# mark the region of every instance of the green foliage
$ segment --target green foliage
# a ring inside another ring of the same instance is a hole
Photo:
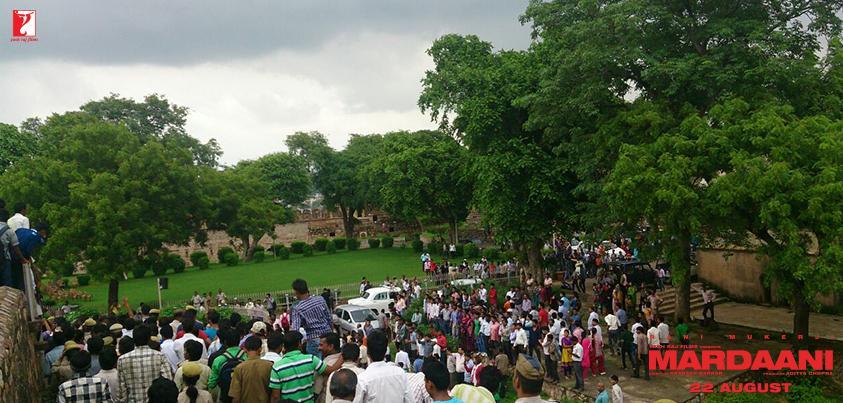
[[[80,307],[80,308],[72,311],[65,316],[65,318],[68,322],[72,323],[79,319],[86,319],[94,316],[99,315],[99,311],[92,308],[88,308]]]
[[[259,252],[268,250],[266,248],[260,245],[255,245],[253,249],[254,251],[255,252]]]
[[[413,239],[412,242],[412,247],[414,251],[414,252],[419,253],[423,252],[424,248],[424,243],[419,239]]]
[[[394,244],[394,238],[390,236],[385,236],[381,237],[381,244],[383,248],[392,248]]]
[[[483,251],[483,255],[490,261],[499,261],[501,258],[501,253],[500,249],[496,248],[485,248]]]
[[[501,257],[503,261],[510,261],[518,256],[517,252],[513,250],[506,250],[501,253]]]
[[[159,262],[151,266],[152,273],[156,276],[162,276],[166,274],[167,268],[162,262]]]
[[[0,174],[8,168],[19,161],[23,161],[34,156],[38,147],[38,142],[36,137],[31,133],[20,131],[14,126],[0,123]]]
[[[61,275],[67,277],[72,276],[75,270],[74,264],[66,262],[58,261],[56,259],[55,264],[51,265],[54,269],[54,271],[58,271]]]
[[[346,238],[345,238],[338,237],[333,239],[333,243],[338,251],[346,248],[347,241]]]
[[[426,245],[426,251],[432,255],[435,254],[441,255],[442,253],[442,243],[441,243],[437,241],[432,241]]]
[[[229,254],[236,253],[233,248],[229,247],[221,247],[217,252],[218,261],[221,263],[225,261],[225,256]]]
[[[257,251],[253,253],[252,259],[254,262],[259,263],[264,261],[266,257],[266,252],[261,250],[262,251]]]
[[[281,245],[283,247],[276,249],[276,256],[282,260],[288,260],[290,257],[290,253],[291,255],[290,249],[285,247]]]
[[[467,243],[464,247],[465,256],[468,258],[475,259],[480,257],[480,252],[479,248],[476,244],[472,243]]]
[[[311,194],[312,186],[307,160],[301,156],[290,153],[274,153],[262,157],[249,165],[247,172],[260,178],[260,182],[268,184],[269,200],[276,199],[282,200],[284,205],[296,205],[302,203]]]
[[[316,251],[320,251],[321,252],[326,250],[326,245],[330,242],[329,239],[325,238],[319,238],[314,241],[314,242],[313,246]]]
[[[139,265],[132,269],[132,273],[134,278],[139,279],[144,277],[149,269],[149,268],[143,265]]]
[[[455,256],[460,257],[466,256],[465,255],[465,245],[463,244],[456,244],[455,247]]]
[[[302,253],[304,257],[312,257],[314,253],[314,250],[312,246],[308,244],[305,244],[302,249]]]
[[[297,241],[299,240],[291,242],[290,248],[292,252],[293,253],[298,254],[303,254],[305,247],[309,245],[304,241]]]
[[[285,248],[286,248],[286,246],[282,244],[272,244],[269,249],[270,249],[274,256],[279,256],[280,249]]]
[[[91,277],[88,275],[78,275],[76,276],[79,286],[85,286],[90,284]]]
[[[196,267],[200,267],[200,264],[203,259],[207,260],[208,256],[207,252],[206,252],[202,250],[198,251],[195,251],[190,254],[189,258],[192,265]]]
[[[239,264],[240,260],[240,256],[236,253],[229,253],[224,256],[223,260],[226,265],[231,267],[236,266]]]
[[[335,242],[331,242],[329,241],[326,245],[326,250],[328,254],[332,254],[336,253],[337,250]]]
[[[369,248],[378,248],[380,245],[380,240],[377,238],[369,238],[367,241]]]
[[[358,250],[360,246],[360,242],[358,239],[354,238],[347,238],[347,246],[348,250],[353,251]]]
[[[204,257],[199,258],[196,265],[200,270],[204,270],[208,269],[210,264],[210,260],[208,256],[204,256]]]
[[[186,267],[186,264],[182,258],[176,254],[168,253],[163,257],[162,264],[164,271],[170,270],[175,273],[183,273]]]

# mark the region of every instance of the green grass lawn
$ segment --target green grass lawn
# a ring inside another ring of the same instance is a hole
[[[167,306],[167,301],[188,300],[195,290],[204,293],[211,291],[213,296],[220,287],[228,295],[286,290],[290,289],[291,283],[296,278],[306,279],[312,291],[317,287],[356,283],[364,276],[375,284],[381,284],[386,276],[422,276],[418,256],[410,249],[395,248],[391,249],[370,249],[354,251],[339,251],[335,254],[318,253],[314,256],[306,258],[300,255],[292,255],[290,260],[278,260],[272,259],[259,263],[245,263],[232,267],[216,264],[205,270],[191,268],[180,274],[168,273],[164,276],[169,277],[169,290],[162,290],[162,299]],[[119,298],[127,297],[132,305],[136,306],[141,302],[157,303],[156,279],[151,275],[145,278],[120,281]],[[92,295],[92,301],[76,302],[82,306],[106,310],[108,286],[107,282],[92,282],[91,286],[79,287]]]

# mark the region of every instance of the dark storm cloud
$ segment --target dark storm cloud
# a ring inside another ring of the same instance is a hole
[[[379,0],[243,1],[159,1],[52,0],[21,3],[6,3],[7,8],[35,8],[38,13],[38,45],[27,47],[26,52],[1,52],[0,60],[31,58],[57,59],[90,64],[127,64],[136,63],[180,65],[255,57],[278,50],[303,51],[317,48],[335,38],[362,32],[417,36],[431,40],[446,32],[474,33],[502,48],[525,48],[529,43],[528,28],[520,26],[517,19],[526,7],[526,0],[431,0],[427,1]]]

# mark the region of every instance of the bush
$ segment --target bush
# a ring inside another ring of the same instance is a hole
[[[175,273],[180,273],[185,272],[186,264],[182,258],[176,254],[168,253],[163,258],[162,265],[164,273],[169,270]]]
[[[346,248],[347,242],[348,241],[344,238],[335,238],[334,237],[333,242],[337,250],[341,250]]]
[[[203,257],[207,259],[208,257],[207,253],[204,251],[195,251],[190,254],[189,258],[192,265],[195,266],[199,267],[200,265],[200,261]]]
[[[225,257],[226,255],[231,253],[235,253],[234,249],[230,247],[221,247],[217,252],[218,262],[222,263],[223,262],[225,261]]]
[[[209,268],[210,261],[208,256],[204,256],[199,259],[196,265],[200,270],[204,270]]]
[[[392,248],[394,243],[394,239],[390,236],[385,236],[381,238],[381,244],[383,248]]]
[[[226,255],[225,255],[223,259],[223,260],[227,266],[236,266],[240,263],[240,258],[238,254],[234,253],[230,253]]]
[[[302,252],[305,257],[312,257],[314,252],[313,248],[311,245],[305,244]]]
[[[65,315],[66,320],[71,323],[81,318],[85,318],[85,319],[100,315],[99,311],[93,308],[80,307],[80,308],[74,310]]]
[[[321,252],[326,250],[327,244],[331,241],[326,238],[319,238],[314,241],[314,242],[313,246],[316,251],[320,251]]]
[[[136,266],[132,271],[133,277],[137,279],[142,278],[143,278],[148,270],[148,267],[144,266]]]
[[[282,244],[272,244],[270,248],[274,256],[278,257],[281,249],[285,249],[287,247]]]
[[[422,253],[424,249],[424,243],[419,239],[414,239],[412,242],[412,247],[415,253]]]
[[[62,262],[58,262],[55,266],[57,270],[62,276],[69,277],[73,275],[75,268],[73,264],[71,263]]]
[[[367,241],[369,248],[378,248],[380,245],[380,240],[376,238],[369,238]]]
[[[503,261],[507,261],[511,260],[515,257],[517,256],[517,252],[512,250],[506,250],[501,253],[501,256]]]
[[[90,284],[91,277],[88,275],[79,275],[77,276],[76,276],[79,286],[86,286]]]
[[[360,246],[360,242],[358,239],[354,238],[348,238],[347,241],[347,249],[351,251],[358,250]]]
[[[276,250],[276,257],[277,257],[283,260],[288,260],[290,257],[290,249],[288,248],[283,245],[278,245],[282,247]]]
[[[326,250],[328,254],[332,254],[336,253],[337,249],[334,242],[328,242],[326,246]]]
[[[264,261],[266,257],[266,252],[262,250],[254,252],[253,257],[253,261],[259,263]]]
[[[495,248],[488,248],[483,250],[483,252],[489,261],[499,261],[501,257],[501,253],[499,249]]]
[[[305,246],[308,246],[306,242],[302,241],[293,241],[290,246],[291,252],[297,254],[302,254],[304,251]]]
[[[455,256],[460,257],[464,256],[464,254],[465,246],[462,244],[459,244],[455,245]]]
[[[427,246],[427,252],[430,254],[441,254],[442,252],[442,244],[436,241],[431,241]]]
[[[256,245],[254,248],[254,252],[265,252],[266,250],[266,248],[260,245]]]
[[[473,243],[470,243],[465,245],[464,249],[465,255],[469,258],[478,258],[480,253],[479,249],[477,245]]]

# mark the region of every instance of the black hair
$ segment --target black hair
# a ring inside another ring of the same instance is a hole
[[[339,351],[340,349],[340,339],[338,334],[333,332],[323,335],[321,338],[325,340],[327,344],[332,345],[334,349],[334,351]]]
[[[67,340],[64,332],[58,331],[60,332],[55,332],[52,337],[52,340],[53,346],[57,346],[62,345],[62,347]]]
[[[132,318],[125,318],[123,321],[123,327],[128,331],[133,331],[133,330],[136,326],[137,322]]]
[[[218,324],[220,320],[220,316],[218,312],[214,310],[209,310],[206,314],[206,318],[209,324]]]
[[[110,370],[116,368],[117,358],[118,358],[116,352],[113,348],[106,348],[99,354],[98,358],[99,364],[101,369],[106,370]]]
[[[27,208],[27,204],[23,202],[16,202],[14,206],[14,212],[16,213],[20,213]]]
[[[344,368],[334,373],[331,378],[331,382],[329,386],[329,390],[332,396],[336,398],[341,398],[349,400],[352,400],[355,395],[357,383],[357,375],[349,369]]]
[[[240,338],[238,332],[234,329],[227,329],[221,337],[224,345],[227,347],[234,347],[239,345]]]
[[[177,403],[179,391],[178,388],[173,381],[162,377],[159,377],[153,381],[151,385],[147,390],[148,401],[158,403]]]
[[[189,333],[194,334],[194,333],[196,329],[196,323],[194,319],[185,319],[182,323],[182,329],[186,335],[187,334]]]
[[[168,339],[172,339],[174,335],[173,334],[173,330],[171,326],[169,325],[164,325],[159,328],[159,334],[161,335],[163,339],[167,340]]]
[[[296,331],[290,331],[285,334],[284,343],[285,351],[288,352],[299,350],[301,347],[302,336],[300,332]]]
[[[196,384],[200,378],[201,374],[200,375],[188,376],[183,376],[183,380],[186,386],[187,386],[185,391],[190,403],[196,403],[199,393],[197,387],[196,389]]]
[[[135,342],[135,345],[138,346],[148,345],[152,335],[151,329],[145,325],[140,325],[134,329],[132,334]]]
[[[186,353],[188,361],[197,361],[202,358],[203,346],[201,342],[194,340],[189,340],[184,343],[184,349]]]
[[[360,354],[360,350],[359,346],[355,343],[347,343],[341,347],[341,353],[344,361],[351,362],[356,362],[359,358]]]
[[[430,381],[437,391],[447,390],[449,385],[449,373],[443,364],[437,360],[433,359],[425,359],[422,368],[426,381]]]
[[[91,365],[91,356],[89,352],[82,350],[76,350],[78,351],[68,358],[72,368],[76,373],[83,373],[87,372]]]
[[[235,312],[231,314],[229,318],[229,322],[231,327],[236,327],[237,325],[241,320],[241,316],[239,313]]]
[[[271,332],[267,338],[267,347],[269,351],[275,351],[284,344],[284,337],[283,333],[279,332]]]
[[[297,279],[293,281],[292,286],[295,292],[302,294],[307,293],[309,292],[307,284],[305,280],[301,279]]]
[[[536,380],[528,379],[521,374],[516,371],[516,375],[518,378],[521,388],[525,394],[532,395],[538,395],[541,393],[543,384],[543,379]],[[485,366],[481,374],[486,371]]]
[[[246,351],[259,351],[262,347],[262,339],[258,336],[252,336],[248,337],[244,343],[244,347]]]
[[[103,339],[99,337],[91,337],[86,344],[87,351],[93,354],[98,354],[102,351],[104,344]]]
[[[120,355],[124,355],[134,350],[135,347],[135,343],[132,337],[126,336],[120,338],[118,342],[118,350]]]
[[[367,351],[373,362],[378,362],[383,361],[386,353],[388,343],[388,339],[385,333],[381,329],[372,330],[367,338],[368,349]]]
[[[482,370],[478,375],[478,385],[483,387],[493,393],[493,394],[499,390],[501,382],[503,375],[501,371],[497,368],[493,366],[484,366]]]
[[[8,210],[7,212],[5,209],[6,208],[0,208],[0,222],[5,222],[8,220],[9,216]]]

